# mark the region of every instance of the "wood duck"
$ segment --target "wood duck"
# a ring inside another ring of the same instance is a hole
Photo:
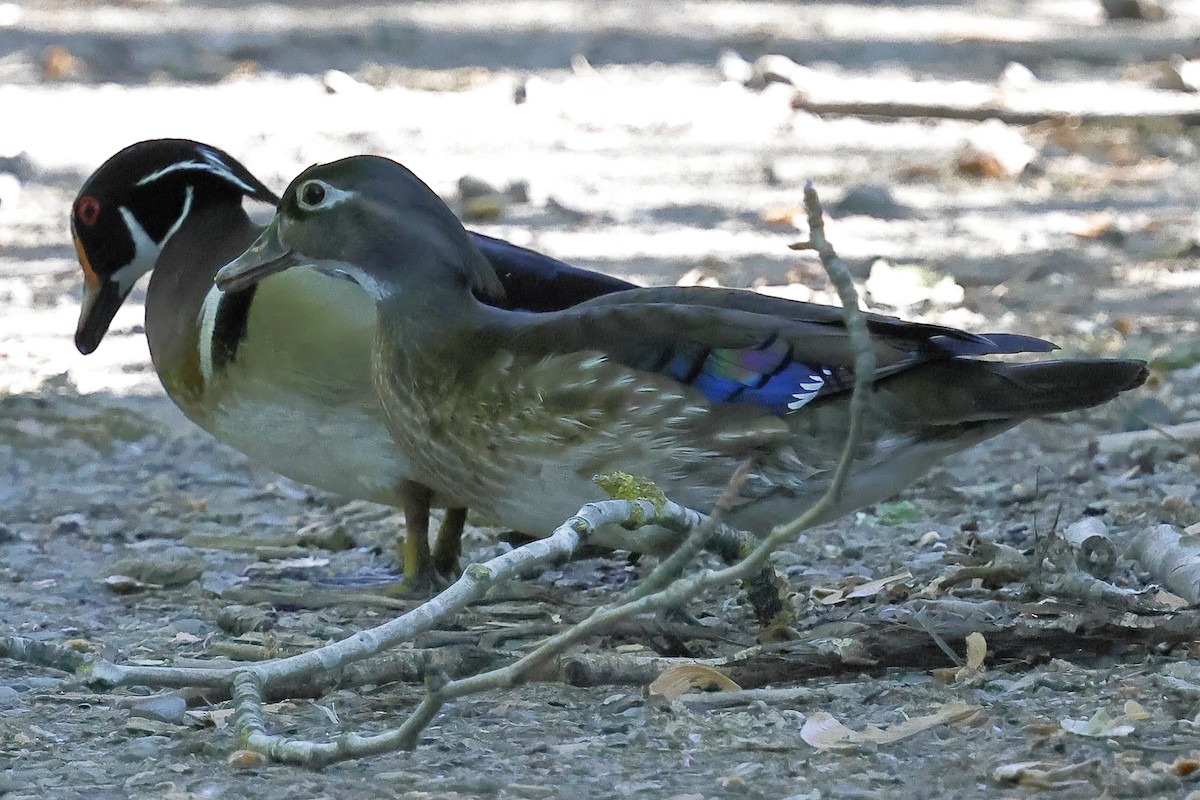
[[[242,208],[247,197],[275,205],[279,198],[225,151],[188,140],[153,140],[132,145],[110,158],[85,182],[71,209],[71,229],[86,288],[74,341],[84,355],[96,350],[118,309],[142,274],[153,271],[147,293],[145,329],[153,364],[170,397],[188,417],[221,441],[289,478],[349,497],[400,506],[405,510],[408,532],[404,555],[406,580],[415,592],[456,571],[465,507],[448,508],[432,555],[428,544],[428,511],[433,498],[427,487],[414,481],[409,458],[390,437],[372,385],[370,363],[376,327],[375,299],[345,277],[316,269],[297,269],[241,291],[223,293],[212,285],[217,269],[242,251],[263,231]],[[504,308],[544,311],[632,285],[614,278],[578,269],[503,241],[471,233],[478,251],[486,253],[505,288]]]
[[[376,384],[393,435],[421,481],[455,504],[469,506],[522,531],[545,534],[601,494],[592,477],[615,469],[652,479],[675,501],[707,512],[739,462],[752,458],[752,475],[726,518],[732,525],[760,533],[801,513],[825,490],[846,434],[854,355],[838,309],[735,290],[697,287],[633,289],[598,297],[563,310],[534,315],[509,312],[495,302],[504,292],[495,271],[446,205],[410,171],[382,157],[359,156],[307,169],[288,186],[272,223],[249,249],[217,273],[217,286],[241,291],[270,275],[301,268],[349,277],[376,300],[380,321],[374,362]],[[912,483],[940,459],[1032,417],[1096,405],[1142,383],[1148,373],[1142,361],[1102,359],[1002,363],[978,358],[989,354],[1050,351],[1055,345],[1026,335],[981,334],[869,315],[878,367],[864,423],[865,433],[844,492],[825,520],[888,497]]]

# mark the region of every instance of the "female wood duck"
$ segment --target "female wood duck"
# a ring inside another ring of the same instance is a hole
[[[370,361],[376,326],[374,300],[353,282],[319,269],[297,269],[242,291],[223,293],[212,285],[217,269],[242,251],[262,232],[242,207],[247,197],[275,205],[279,199],[234,158],[213,147],[186,140],[155,140],[135,144],[114,155],[86,181],[72,207],[71,230],[84,277],[85,293],[75,339],[83,354],[96,350],[117,310],[142,274],[153,271],[146,298],[146,332],[153,364],[170,397],[187,416],[218,439],[285,476],[341,495],[404,507],[409,531],[404,556],[406,577],[414,590],[423,590],[436,575],[455,572],[465,508],[448,509],[433,556],[427,543],[430,490],[414,481],[409,458],[390,437],[371,382]],[[504,306],[542,312],[631,285],[617,279],[577,269],[503,241],[470,234],[506,288]]]
[[[838,309],[733,290],[708,288],[634,289],[602,296],[559,311],[534,316],[500,308],[503,286],[479,248],[440,199],[408,169],[381,157],[359,156],[307,169],[288,187],[272,223],[249,249],[217,274],[217,285],[241,291],[269,275],[300,267],[350,278],[376,299],[380,321],[375,355],[376,385],[393,435],[421,481],[455,504],[467,505],[519,530],[545,534],[601,493],[592,476],[617,469],[654,480],[673,500],[708,511],[737,464],[752,457],[752,476],[728,516],[729,523],[759,533],[798,515],[824,491],[846,434],[853,355]],[[1027,335],[982,335],[873,315],[869,317],[878,365],[861,445],[846,490],[827,519],[887,497],[913,482],[941,458],[998,433],[1032,416],[1092,406],[1142,383],[1147,373],[1143,361],[1079,360],[1010,364],[977,359],[986,354],[1049,351],[1055,346]]]

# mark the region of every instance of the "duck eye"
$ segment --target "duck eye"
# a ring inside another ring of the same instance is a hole
[[[301,206],[309,209],[313,209],[320,205],[326,198],[326,188],[321,182],[313,180],[306,183],[299,191],[299,197]]]
[[[78,218],[81,223],[88,227],[92,226],[97,222],[100,211],[100,204],[98,200],[91,196],[85,196],[79,200],[76,209],[76,213]]]

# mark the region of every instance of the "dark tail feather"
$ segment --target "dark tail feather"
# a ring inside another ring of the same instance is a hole
[[[1141,385],[1149,374],[1145,362],[1135,360],[1095,359],[1045,361],[1020,364],[957,359],[921,366],[881,382],[879,389],[893,393],[893,412],[918,427],[948,425],[995,420],[1019,421],[1027,418],[1085,408],[1107,402],[1123,392]]]
[[[976,335],[970,338],[957,338],[944,335],[932,336],[929,340],[930,344],[946,352],[959,356],[1045,352],[1056,350],[1058,346],[1050,342],[1035,337],[1017,334],[988,333]]]
[[[995,398],[985,398],[997,413],[1027,416],[1057,413],[1094,406],[1109,401],[1123,392],[1141,385],[1149,375],[1146,363],[1138,360],[1086,359],[1036,362],[1024,364],[994,365],[996,377],[1008,383],[1009,387],[1000,387]]]

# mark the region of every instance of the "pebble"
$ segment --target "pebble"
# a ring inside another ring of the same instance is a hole
[[[87,520],[83,514],[79,513],[70,513],[57,516],[52,521],[56,534],[60,536],[81,534],[85,533]]]
[[[172,626],[176,631],[189,634],[195,636],[204,636],[208,631],[208,627],[205,622],[197,618],[186,618],[173,621]]]
[[[149,698],[134,705],[129,708],[129,715],[169,723],[182,723],[187,707],[187,703],[183,698],[177,695],[160,695]]]
[[[850,188],[840,200],[831,207],[832,216],[839,217],[861,215],[883,220],[894,220],[912,217],[911,210],[896,200],[887,186],[880,184],[862,184]]]

